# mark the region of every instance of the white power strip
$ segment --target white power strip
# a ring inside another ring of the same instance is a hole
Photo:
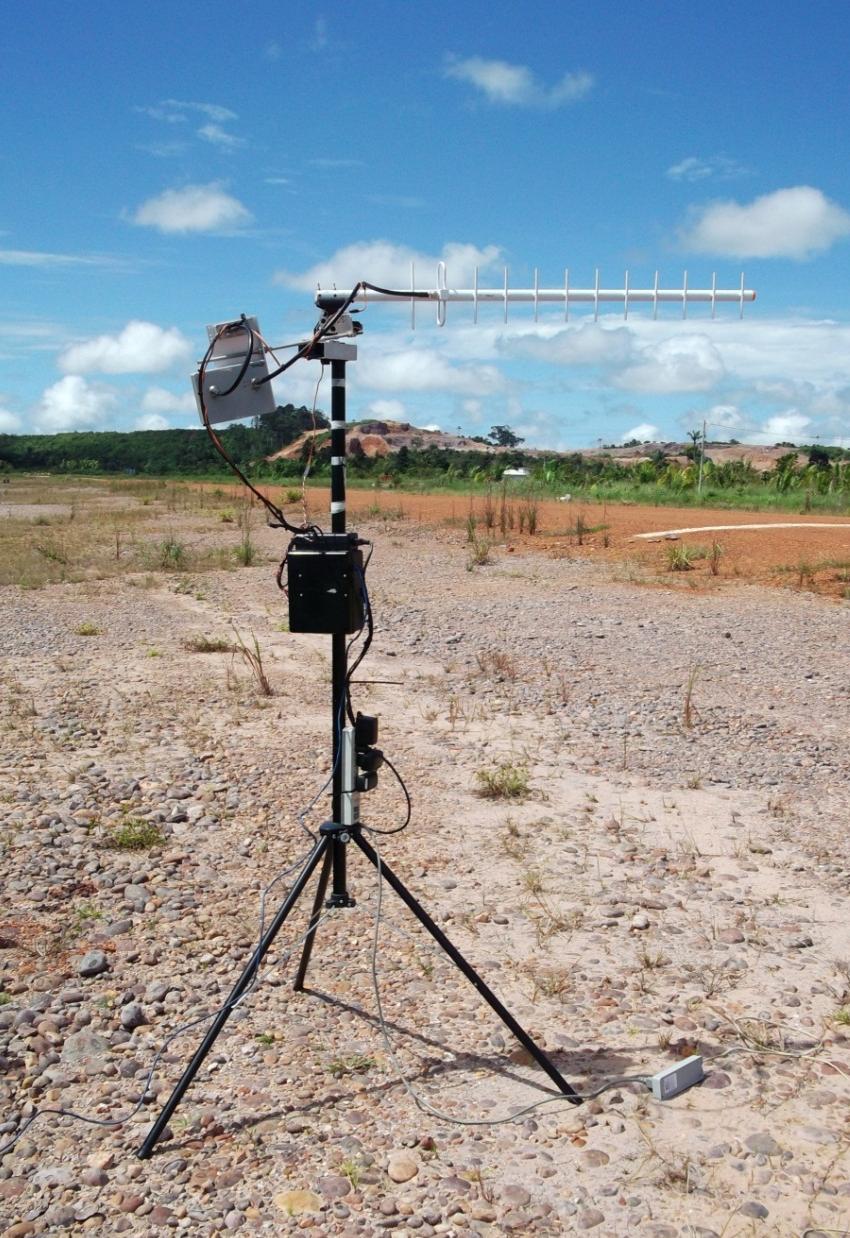
[[[666,1068],[648,1079],[654,1098],[661,1100],[671,1099],[704,1079],[703,1061],[701,1055],[692,1055],[674,1066]]]

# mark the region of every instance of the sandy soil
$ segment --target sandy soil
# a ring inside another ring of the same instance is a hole
[[[0,756],[0,1004],[0,1147],[38,1107],[64,1106],[103,1119],[142,1107],[118,1127],[96,1128],[45,1113],[0,1158],[0,1217],[7,1235],[86,1233],[453,1234],[830,1235],[850,1229],[850,843],[847,836],[848,600],[795,587],[763,589],[775,566],[760,532],[728,540],[720,575],[665,572],[653,544],[633,572],[633,533],[693,523],[693,510],[585,509],[589,523],[609,525],[578,547],[568,504],[546,506],[541,535],[494,546],[489,565],[472,565],[465,535],[466,501],[351,493],[351,506],[376,548],[368,576],[377,625],[374,650],[357,675],[356,706],[381,715],[381,744],[409,783],[415,814],[405,833],[371,840],[579,1091],[661,1070],[695,1051],[705,1056],[706,1082],[671,1102],[657,1103],[642,1083],[622,1083],[578,1107],[549,1103],[513,1121],[494,1123],[549,1095],[549,1082],[386,889],[378,915],[375,874],[356,854],[349,865],[356,906],[321,923],[305,994],[290,991],[309,900],[286,926],[254,993],[234,1014],[151,1162],[138,1162],[134,1152],[204,1030],[196,1026],[168,1047],[149,1086],[148,1068],[167,1035],[223,1001],[256,940],[259,892],[310,848],[296,815],[320,790],[329,770],[328,638],[289,635],[273,569],[285,546],[280,533],[255,526],[260,561],[240,570],[139,572],[34,590],[0,589],[4,718]],[[153,506],[149,516],[196,546],[240,537],[206,513]],[[783,561],[847,553],[842,530],[777,530]],[[232,641],[234,629],[257,640],[274,695],[261,696],[244,659],[227,652],[197,653],[199,635]],[[390,830],[404,816],[401,794],[387,769],[361,807],[367,825]],[[487,775],[515,796],[482,797]],[[148,828],[140,851],[117,841]],[[386,1024],[376,1017],[373,958]],[[402,1069],[423,1106],[398,1081]],[[307,822],[321,823],[324,796]]]

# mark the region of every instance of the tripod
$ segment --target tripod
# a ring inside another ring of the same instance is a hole
[[[214,1020],[137,1153],[139,1159],[149,1159],[166,1126],[240,998],[253,983],[264,958],[320,863],[321,867],[308,928],[294,984],[295,991],[303,990],[323,904],[330,908],[346,908],[355,905],[347,886],[347,848],[353,842],[488,1004],[523,1047],[551,1079],[566,1100],[579,1105],[582,1099],[437,925],[363,835],[359,817],[359,793],[375,785],[375,773],[358,774],[358,764],[370,766],[367,754],[381,758],[372,746],[377,736],[376,721],[365,718],[366,727],[340,725],[348,683],[346,631],[332,630],[332,820],[321,825],[318,838],[301,871],[229,995]],[[315,345],[309,356],[331,366],[331,536],[346,534],[345,459],[345,363],[356,358],[356,347],[332,338]],[[330,880],[331,892],[325,900]]]

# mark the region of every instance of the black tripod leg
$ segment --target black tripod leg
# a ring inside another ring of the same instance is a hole
[[[321,910],[327,887],[332,864],[332,847],[326,851],[315,895],[308,932],[304,942],[300,961],[293,987],[295,991],[302,991],[313,948],[316,930],[321,914]]]
[[[500,1018],[505,1025],[545,1072],[567,1099],[576,1104],[581,1103],[581,1098],[563,1077],[546,1054],[541,1050],[431,918],[415,898],[363,837],[360,830],[352,832],[352,838],[386,881]]]
[[[254,952],[250,960],[226,1001],[219,1011],[200,1045],[137,1153],[140,1160],[148,1158],[172,1115],[230,1015],[236,1002],[249,987],[264,957],[271,946],[278,932],[294,906],[318,863],[328,849],[329,841],[323,837],[317,843],[300,874]]]

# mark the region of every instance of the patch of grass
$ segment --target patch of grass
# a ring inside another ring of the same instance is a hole
[[[183,640],[182,644],[184,648],[191,652],[200,653],[232,653],[235,647],[232,641],[222,638],[213,638],[198,634],[191,636]]]
[[[685,729],[691,729],[698,714],[697,710],[693,702],[693,692],[701,668],[698,663],[690,668],[685,687],[682,722]]]
[[[484,566],[490,564],[492,561],[490,554],[490,543],[485,539],[479,539],[474,533],[470,547],[470,551],[467,563],[467,570],[472,571],[476,567]]]
[[[706,557],[694,552],[700,548],[683,545],[669,546],[667,553],[667,562],[668,570],[672,572],[681,572],[693,570],[694,561],[701,557]]]
[[[0,991],[0,1007],[11,1003],[12,999],[11,995],[6,992]]]
[[[511,762],[504,762],[493,768],[477,771],[475,776],[480,795],[485,798],[496,799],[518,799],[527,797],[529,793],[528,771],[525,767]]]
[[[833,1017],[835,1022],[843,1026],[850,1026],[850,1007],[845,1006],[836,1011]]]
[[[334,1059],[328,1063],[327,1070],[337,1079],[350,1074],[365,1073],[377,1065],[376,1060],[371,1056],[360,1054],[352,1054],[344,1057]]]
[[[348,1158],[341,1163],[339,1167],[341,1174],[345,1176],[349,1181],[353,1189],[356,1190],[362,1177],[363,1169],[362,1165],[357,1161],[352,1158]]]
[[[128,817],[118,826],[113,829],[107,840],[106,845],[112,849],[131,851],[137,851],[148,850],[162,845],[165,841],[165,837],[159,825],[155,823],[138,818]]]
[[[264,668],[259,643],[256,635],[252,632],[252,646],[248,645],[235,627],[236,645],[233,654],[239,654],[250,669],[260,695],[266,697],[271,697],[274,692]]]
[[[275,1043],[275,1037],[273,1033],[266,1032],[255,1035],[255,1039],[261,1046],[268,1047]]]
[[[75,634],[81,636],[96,636],[101,634],[103,630],[87,620],[78,625],[74,630]]]
[[[157,548],[157,560],[160,568],[164,570],[185,570],[188,564],[188,554],[185,544],[171,533],[161,541]]]

